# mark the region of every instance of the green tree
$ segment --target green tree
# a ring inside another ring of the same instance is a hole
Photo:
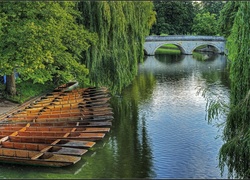
[[[230,178],[234,176],[247,179],[250,178],[250,123],[249,119],[250,115],[250,57],[249,49],[250,45],[250,20],[250,2],[237,2],[238,10],[235,16],[234,22],[230,36],[228,38],[227,44],[229,52],[230,68],[231,91],[230,94],[230,111],[224,129],[223,136],[225,143],[222,147],[220,151],[220,166],[222,171],[226,163]]]
[[[234,23],[234,19],[239,7],[239,3],[234,1],[228,1],[224,6],[220,13],[220,15],[218,21],[218,29],[219,33],[227,38],[230,34]]]
[[[209,12],[211,14],[215,14],[215,16],[217,20],[220,14],[221,9],[222,11],[224,4],[227,2],[223,1],[201,1],[199,2],[200,6],[200,12],[197,13],[204,13]]]
[[[145,38],[149,33],[151,27],[155,20],[155,15],[153,11],[153,6],[152,2],[137,2],[129,1],[131,2],[121,1],[83,1],[78,4],[78,8],[82,13],[82,19],[81,23],[92,32],[98,33],[98,44],[90,48],[85,54],[83,61],[87,66],[90,71],[89,77],[93,85],[103,85],[108,86],[113,93],[120,93],[123,88],[130,84],[137,72],[138,64],[143,58],[143,47]]]
[[[75,2],[62,2],[58,3],[52,2],[5,2],[0,4],[0,17],[2,24],[1,29],[2,33],[0,39],[0,48],[1,64],[0,62],[1,75],[7,74],[6,90],[9,94],[16,95],[16,90],[15,83],[14,72],[19,72],[23,80],[27,80],[31,79],[35,83],[44,83],[48,81],[52,81],[56,79],[61,82],[66,80],[77,79],[83,82],[89,70],[84,65],[79,63],[80,61],[82,51],[86,50],[95,40],[95,36],[84,29],[82,25],[81,26],[76,23],[76,17],[80,14],[75,10]]]
[[[157,14],[156,19],[157,17],[157,23],[153,25],[152,29],[151,30],[151,34],[159,34],[157,35],[164,34],[176,34],[180,35],[185,34],[190,34],[194,16],[195,16],[194,11],[193,5],[191,1],[185,1],[181,2],[175,1],[154,1],[154,10],[155,10]]]
[[[194,20],[194,23],[192,27],[193,33],[197,34],[198,35],[216,35],[217,33],[217,24],[215,16],[215,14],[211,14],[208,12],[202,14],[198,13],[195,17]]]

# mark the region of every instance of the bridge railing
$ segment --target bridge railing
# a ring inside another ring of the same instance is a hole
[[[166,36],[152,35],[154,36],[150,36],[146,37],[146,41],[226,41],[226,39],[224,37],[220,36],[194,36],[178,35],[170,35]]]

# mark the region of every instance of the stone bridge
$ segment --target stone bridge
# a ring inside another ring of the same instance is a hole
[[[150,36],[146,37],[146,42],[145,40],[144,48],[146,55],[153,56],[155,55],[155,51],[160,47],[165,44],[173,44],[177,46],[178,46],[181,51],[182,54],[186,54],[188,55],[192,54],[194,50],[198,47],[203,45],[207,45],[209,47],[211,46],[215,48],[217,53],[222,54],[224,54],[226,50],[225,45],[226,41],[224,37],[218,36],[195,36],[175,35],[170,35],[168,36]]]

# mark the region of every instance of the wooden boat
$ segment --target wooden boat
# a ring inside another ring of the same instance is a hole
[[[7,131],[20,131],[18,130],[22,129],[22,131],[37,131],[35,132],[46,131],[63,132],[80,132],[84,133],[85,132],[90,133],[88,132],[95,133],[100,133],[109,132],[110,130],[110,128],[98,127],[72,127],[74,128],[68,127],[31,127],[31,126],[23,128],[24,127],[12,127],[9,126],[5,127],[0,127],[0,131],[2,132]]]
[[[28,123],[29,125],[29,127],[47,127],[45,126],[52,127],[66,127],[70,128],[77,127],[109,127],[113,124],[112,123],[111,121],[103,121],[99,122],[91,121],[59,121],[55,122],[52,121],[48,122],[32,122]],[[27,123],[25,122],[8,122],[4,122],[0,124],[0,127],[18,127],[18,128],[27,126]]]
[[[37,118],[31,117],[14,117],[8,118],[9,121],[16,122],[59,122],[68,121],[66,122],[75,121],[87,122],[94,121],[111,121],[113,118],[113,116],[93,116],[91,115],[87,116],[87,115],[83,117],[60,117],[56,118],[56,117],[51,118],[43,117],[35,117]]]
[[[85,149],[75,148],[67,147],[57,146],[53,144],[48,144],[30,143],[14,142],[4,141],[6,142],[2,142],[0,146],[0,150],[2,148],[19,149],[33,151],[50,152],[51,152],[54,154],[70,155],[77,156],[81,156],[87,152],[89,150]]]
[[[32,116],[44,114],[55,114],[72,113],[80,113],[87,114],[92,113],[101,114],[110,112],[110,113],[112,112],[112,108],[108,107],[104,107],[88,108],[80,108],[76,107],[74,108],[69,109],[65,108],[55,109],[50,108],[52,109],[47,108],[39,109],[35,111],[31,111],[27,109],[19,112],[18,113],[14,113],[13,112],[12,117],[29,116]]]
[[[45,166],[60,167],[72,165],[80,161],[81,157],[65,155],[56,154],[48,152],[42,153],[44,152],[15,149],[4,148],[0,148],[0,160],[1,162],[18,164],[33,165]]]
[[[14,132],[10,130],[2,130],[1,132],[0,130],[0,135],[1,137],[6,136],[12,136],[25,137],[23,138],[29,137],[33,137],[33,138],[37,137],[41,137],[49,139],[55,139],[53,140],[60,139],[79,140],[96,141],[100,140],[105,137],[105,133],[101,133],[83,132],[60,132],[42,131],[16,131]]]
[[[17,115],[13,116],[10,118],[9,119],[13,121],[14,120],[33,120],[44,119],[49,120],[60,119],[65,120],[65,118],[72,119],[86,119],[94,117],[109,117],[113,115],[113,112],[108,111],[104,111],[104,112],[97,113],[89,112],[85,112],[67,113],[63,113],[63,112],[59,114],[60,113],[54,114],[49,113],[41,114],[36,115],[38,114],[32,115],[34,114],[28,115]]]
[[[83,148],[90,148],[94,146],[95,144],[95,142],[91,141],[81,140],[63,139],[56,138],[38,137],[29,137],[11,136],[5,136],[6,140],[5,141],[15,142],[30,143],[48,144],[54,145],[62,147],[66,147]]]

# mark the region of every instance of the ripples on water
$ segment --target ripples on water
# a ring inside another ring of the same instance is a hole
[[[212,74],[219,69],[224,68],[226,64],[226,59],[216,59],[209,63],[196,61],[189,56],[178,63],[164,63],[153,57],[149,57],[141,67],[141,73],[153,73],[157,80],[151,99],[140,107],[140,116],[145,118],[147,122],[148,136],[151,140],[151,144],[153,157],[153,168],[157,178],[221,178],[219,169],[217,168],[218,162],[217,156],[222,143],[221,139],[215,139],[219,132],[215,126],[209,125],[205,119],[206,114],[205,109],[206,102],[203,97],[197,94],[197,88],[207,81],[202,77],[202,73]],[[224,90],[227,91],[226,86]]]

